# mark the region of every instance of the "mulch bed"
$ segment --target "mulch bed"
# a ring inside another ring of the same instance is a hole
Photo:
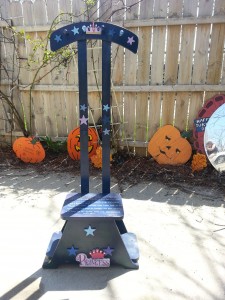
[[[176,166],[164,165],[160,165],[154,161],[151,157],[144,157],[129,155],[125,153],[121,152],[114,157],[111,168],[111,175],[116,178],[122,190],[123,184],[135,185],[141,183],[147,183],[153,181],[162,183],[174,187],[182,187],[182,185],[194,187],[195,186],[200,186],[210,188],[218,191],[225,192],[225,177],[224,173],[219,173],[209,164],[203,171],[192,173],[191,168],[191,163],[189,162],[184,165]],[[37,172],[43,174],[51,172],[66,172],[71,173],[71,175],[80,175],[80,161],[74,161],[69,157],[67,153],[60,153],[56,154],[47,152],[45,160],[43,162],[36,164],[32,164],[32,166]],[[2,172],[11,168],[14,169],[21,169],[30,168],[31,164],[25,163],[17,158],[11,148],[0,149],[0,169]],[[94,168],[90,163],[90,175],[101,176],[101,170]]]

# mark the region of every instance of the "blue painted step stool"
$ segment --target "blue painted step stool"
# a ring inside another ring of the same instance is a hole
[[[78,22],[61,28],[52,33],[50,39],[51,49],[55,51],[73,42],[78,41],[78,66],[79,88],[80,121],[81,173],[81,193],[68,194],[61,211],[61,218],[66,221],[61,231],[53,233],[52,237],[49,244],[43,266],[43,268],[57,268],[59,265],[68,263],[78,265],[81,267],[108,267],[111,265],[120,265],[126,268],[138,269],[139,251],[136,236],[132,233],[128,232],[123,221],[124,215],[122,200],[120,194],[110,193],[110,92],[111,70],[111,43],[114,42],[136,53],[138,46],[138,37],[131,32],[121,27],[108,23],[98,22],[94,23],[86,22]],[[88,147],[88,96],[87,73],[87,40],[96,39],[102,40],[102,143],[102,193],[98,194],[89,193],[89,170]]]

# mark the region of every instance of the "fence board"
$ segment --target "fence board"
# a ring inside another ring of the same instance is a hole
[[[223,0],[182,0],[144,0],[135,6],[136,0],[126,1],[126,6],[132,8],[124,13],[124,1],[120,0],[111,1],[105,0],[99,0],[99,4],[90,10],[91,20],[101,17],[101,21],[112,14],[111,21],[125,26],[139,35],[139,44],[138,55],[133,54],[114,44],[112,46],[112,123],[113,135],[127,143],[127,137],[133,146],[138,145],[145,145],[161,124],[172,123],[180,130],[193,127],[193,121],[204,100],[219,92],[224,93],[225,74],[224,59],[224,48],[225,24],[223,19],[225,12]],[[33,134],[35,133],[34,120],[37,132],[54,137],[67,135],[68,131],[79,125],[78,114],[78,98],[77,57],[75,57],[67,68],[62,67],[52,73],[37,84],[33,93],[33,100],[31,109]],[[77,15],[85,11],[85,2],[80,0],[42,0],[32,1],[26,0],[21,3],[17,1],[9,2],[8,16],[12,16],[14,25],[30,31],[29,35],[34,38],[44,38],[52,20],[63,10],[72,12]],[[89,88],[90,120],[92,124],[97,122],[101,114],[99,96],[93,69],[95,69],[101,91],[101,50],[96,48],[93,53],[95,67],[90,55],[88,64],[89,72]],[[19,93],[14,89],[15,99],[21,97],[24,107],[28,125],[30,125],[30,107],[29,92],[20,89]],[[22,64],[26,64],[26,59],[31,50],[32,45],[26,44],[19,38],[18,45]],[[21,70],[20,82],[24,85],[29,83],[34,75],[32,71]],[[87,20],[87,16],[78,16],[74,21]],[[39,77],[49,70],[50,66],[40,72]],[[4,49],[5,53],[10,53],[10,48],[8,44]],[[42,54],[40,50],[35,59],[40,59]],[[214,16],[212,14],[214,4]]]
[[[111,20],[112,10],[112,1],[104,0],[100,0],[99,3],[99,20],[102,21],[106,22]]]
[[[34,118],[35,128],[34,132],[39,136],[45,136],[46,134],[46,129],[44,113],[44,100],[45,100],[42,93],[40,92],[33,91],[32,94],[32,98]]]
[[[123,68],[124,62],[124,48],[113,43],[112,46],[112,80],[115,85],[122,85],[123,83],[123,78],[124,72]],[[113,0],[112,3],[112,11],[114,12],[112,16],[112,22],[121,22],[123,19],[123,15],[120,11],[123,5],[122,1]]]
[[[123,92],[118,93],[114,91],[114,86],[122,86],[124,78],[124,48],[113,43],[112,46],[112,65],[111,63],[112,85],[111,89],[112,91],[112,98],[111,121],[113,123],[120,123],[113,125],[113,136],[112,141],[116,142],[119,140],[126,140],[126,134],[124,130],[124,112],[123,108],[124,100],[124,96]],[[112,0],[112,22],[121,22],[123,19],[123,15],[120,10],[123,5],[122,1]]]
[[[44,98],[44,115],[46,127],[46,135],[49,137],[57,137],[58,135],[56,123],[55,106],[55,93],[53,92],[49,92],[47,93],[43,93]]]
[[[1,71],[1,81],[7,81],[9,79],[8,76],[8,60],[6,56],[6,49],[5,34],[5,30],[4,28],[0,28],[0,40],[4,42],[1,42],[0,45],[0,52],[1,64],[3,64],[4,68],[1,65],[0,73]]]
[[[0,15],[5,19],[11,18],[10,17],[10,1],[8,0],[3,0],[5,1],[1,1],[0,6]]]
[[[55,114],[56,118],[57,136],[59,137],[63,137],[66,135],[67,135],[66,110],[65,103],[64,92],[57,92],[59,93],[55,93]]]
[[[9,9],[10,15],[12,19],[12,24],[14,27],[21,26],[23,23],[23,18],[22,7],[21,2],[15,2],[15,1],[9,3]],[[18,112],[19,112],[21,116],[23,116],[23,112],[21,102],[21,94],[19,90],[20,89],[14,87],[12,94],[13,102]],[[21,72],[18,67],[21,62],[22,61],[16,60],[15,61],[14,76],[15,80],[19,76],[19,72]],[[20,53],[25,50],[26,52],[25,43],[23,42],[17,38],[16,40],[18,49]],[[20,128],[17,123],[14,122],[14,130],[18,131],[21,129]]]
[[[8,104],[7,105],[6,101],[0,100],[1,105],[0,106],[0,130],[2,130],[4,132],[9,132],[11,129],[11,127],[6,118],[7,112],[10,112]],[[1,90],[4,94],[9,95],[9,87],[7,86],[1,86]]]
[[[35,25],[43,25],[47,24],[47,13],[46,4],[45,0],[35,0],[34,4],[33,5],[34,11]]]
[[[112,88],[112,104],[111,113],[112,133],[112,142],[116,142],[126,140],[126,138],[124,128],[123,109],[123,93],[121,93],[115,92],[113,86]]]
[[[194,98],[192,98],[193,96],[193,92],[191,96],[190,102],[189,115],[188,122],[187,127],[188,125],[188,130],[193,129],[194,119],[196,119],[196,118],[201,107],[202,107],[204,94],[203,95],[203,91],[202,93],[196,93],[194,94]]]
[[[22,6],[21,2],[17,2],[13,1],[14,2],[10,2],[10,12],[12,19],[12,25],[16,27],[16,26],[20,26],[24,24],[23,17]],[[16,38],[17,46],[19,55],[23,58],[26,57],[26,52],[25,41],[24,41],[20,38]],[[26,63],[26,61],[24,60],[17,60],[16,64],[17,62],[22,68]],[[24,71],[23,69],[20,69],[20,76],[21,78]],[[17,99],[20,99],[20,95],[18,95]],[[19,93],[19,91],[18,91],[15,95]],[[19,105],[20,107],[20,104]]]
[[[37,78],[40,84],[42,83],[47,84],[51,84],[52,82],[51,68],[51,64],[49,63],[39,71],[38,76],[38,78]],[[35,57],[38,62],[38,66],[39,66],[44,63],[44,59],[43,57],[44,53],[42,49],[40,47],[36,53]],[[37,32],[36,35],[36,39],[39,40],[43,41],[44,44],[46,44],[47,34],[47,32]]]
[[[66,102],[66,107],[67,123],[68,133],[73,129],[76,127],[78,127],[80,122],[79,121],[79,97],[78,93],[68,92],[67,91],[65,96]]]
[[[28,131],[32,132],[31,133],[35,132],[33,130],[35,129],[34,118],[32,117],[34,117],[32,105],[30,99],[29,91],[21,91],[21,100],[24,110],[24,116]]]
[[[180,60],[179,67],[178,80],[178,84],[190,84],[192,79],[192,72],[193,54],[195,38],[195,25],[182,25],[181,45]],[[177,93],[176,100],[176,106],[175,123],[179,130],[185,130],[188,122],[186,121],[182,124],[182,120],[186,120],[188,114],[189,108],[189,101],[190,96],[188,92],[187,94],[181,93]],[[184,1],[183,14],[184,17],[197,17],[197,1],[193,0],[188,1]],[[178,114],[182,113],[183,117]]]
[[[84,1],[82,1],[72,0],[72,12],[75,16],[74,18],[74,22],[83,21],[84,21],[84,17],[83,13],[85,10],[85,6]]]
[[[144,0],[140,2],[140,19],[148,19],[153,18],[153,14],[154,0]]]
[[[58,1],[57,2],[54,0],[46,0],[47,14],[48,20],[48,24],[51,24],[53,21],[58,15],[59,14]]]
[[[189,92],[178,92],[176,96],[176,108],[175,113],[174,126],[181,131],[186,130],[187,128],[187,117],[189,102],[189,96],[190,98]]]
[[[35,20],[33,8],[33,2],[30,0],[24,0],[22,3],[23,9],[24,25],[30,26],[34,26],[35,24],[34,20]]]
[[[101,79],[100,76],[101,60],[101,49],[98,47],[101,45],[101,41],[94,40],[90,40],[87,44],[87,60],[88,80],[88,84],[91,85],[98,85]],[[88,16],[88,20],[92,22],[93,20],[97,20],[98,18],[97,7],[97,3],[90,8],[89,7],[87,12]]]
[[[71,1],[72,0],[59,0],[59,11],[65,13],[70,13],[72,12]]]
[[[92,92],[88,94],[89,106],[89,124],[92,125],[93,125],[98,122],[98,121],[101,116],[101,99],[98,92]]]
[[[127,139],[136,140],[136,117],[135,119],[136,111],[136,94],[129,93],[125,93],[124,96],[124,125],[125,135]],[[125,69],[124,82],[125,84],[134,85],[136,84],[137,68],[137,57],[131,52],[127,50],[125,50]],[[133,19],[138,18],[138,9],[137,5],[131,6],[133,5],[135,1],[134,0],[130,0],[125,4],[132,7],[126,13],[126,19]],[[132,31],[135,34],[137,34],[137,28],[133,28]]]
[[[67,67],[66,74],[66,83],[73,85],[78,85],[78,56],[76,55],[74,55],[71,61]],[[74,51],[74,49],[73,50],[71,45],[70,47],[71,51]],[[74,45],[72,46],[74,47]]]
[[[193,68],[192,83],[197,84],[205,83],[206,77],[207,68],[208,54],[209,41],[210,33],[210,24],[197,24],[196,42],[194,60]],[[193,129],[194,120],[197,116],[198,112],[202,106],[204,99],[204,93],[200,92],[195,93],[191,93],[190,102],[189,114],[188,123],[188,129]],[[201,0],[199,3],[199,12],[198,17],[204,17],[212,13],[213,5],[213,1]]]
[[[198,24],[197,27],[196,41],[195,54],[194,60],[193,71],[192,83],[197,84],[201,83],[205,83],[206,79],[206,75],[208,59],[209,38],[210,36],[210,24],[204,24],[206,25]],[[211,1],[201,0],[199,4],[199,17],[203,17],[208,15],[212,12],[213,6],[213,2]]]
[[[166,53],[165,72],[164,81],[166,85],[171,84],[177,84],[178,68],[179,51],[180,41],[180,36],[181,26],[170,26],[167,30],[167,44]],[[162,112],[162,125],[170,124],[174,124],[176,126],[174,118],[174,109],[179,110],[179,101],[175,107],[175,93],[171,92],[171,93],[163,93]],[[182,15],[182,3],[177,0],[169,0],[169,10],[168,17],[170,18],[175,16],[180,18]]]
[[[148,128],[149,126],[148,133],[148,140],[150,140],[150,139],[159,127],[160,125],[160,121],[161,103],[161,93],[150,93],[149,108],[149,113]]]
[[[171,92],[169,93],[163,93],[163,97],[162,112],[162,116],[161,125],[163,126],[169,124],[174,125],[174,117],[175,99],[175,93]]]
[[[222,69],[222,65],[224,65],[224,44],[225,28],[225,24],[213,24],[211,41],[209,59],[208,68],[207,79],[207,83],[215,84],[219,84],[220,82]],[[214,15],[217,16],[223,16],[225,15],[225,11],[224,2],[223,0],[217,0],[215,3]],[[205,99],[208,99],[215,95],[215,93],[211,93],[207,92],[205,94]],[[223,74],[222,72],[222,84],[223,82]]]
[[[140,45],[143,45],[139,48],[138,55],[137,80],[137,84],[144,85],[149,85],[150,75],[150,60],[151,40],[151,36],[149,33],[149,28],[139,28],[139,41]],[[147,137],[147,133],[148,109],[148,103],[149,93],[137,93],[136,108],[137,106],[136,113],[136,140],[146,141]]]
[[[13,88],[12,92],[11,90],[12,96],[12,101],[17,111],[19,112],[20,116],[23,116],[23,108],[21,102],[21,96],[20,92],[18,88]],[[20,131],[21,129],[18,124],[17,121],[16,123],[14,118],[14,122],[13,129],[16,131]]]
[[[14,26],[18,26],[23,25],[23,20],[22,7],[21,2],[17,2],[13,1],[15,2],[10,2],[10,13],[12,20],[13,27]]]
[[[157,26],[153,28],[153,41],[151,67],[151,84],[159,85],[163,83],[164,69],[164,52],[165,48],[166,26]],[[149,140],[154,133],[155,129],[160,126],[160,118],[162,99],[162,92],[150,93],[149,112],[149,134]],[[167,5],[162,1],[155,1],[154,12],[154,18],[165,18],[167,15]]]
[[[137,73],[137,84],[144,85],[149,85],[150,79],[150,67],[151,45],[151,37],[152,27],[148,27],[144,28],[140,27],[138,36],[139,36],[138,62]],[[149,93],[137,93],[136,108],[137,106],[136,113],[136,141],[142,141],[147,142],[148,136],[148,127],[149,119],[148,112]],[[153,18],[153,7],[154,1],[144,1],[140,3],[140,19]],[[136,149],[136,152],[141,155],[146,154],[146,148],[144,149]]]

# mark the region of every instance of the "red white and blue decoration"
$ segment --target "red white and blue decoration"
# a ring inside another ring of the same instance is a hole
[[[194,141],[193,145],[197,152],[201,153],[206,154],[204,146],[204,135],[206,126],[208,121],[211,116],[221,105],[225,103],[225,95],[221,94],[217,94],[211,98],[206,101],[203,106],[199,112],[197,117],[194,121],[193,134]]]

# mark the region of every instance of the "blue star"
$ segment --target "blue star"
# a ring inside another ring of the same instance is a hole
[[[79,28],[77,28],[74,26],[73,30],[70,30],[75,34],[73,35],[79,34]]]
[[[90,235],[94,236],[94,231],[97,230],[93,228],[89,225],[90,226],[86,229],[83,230],[86,231],[86,236]]]
[[[55,35],[54,41],[55,40],[58,44],[58,42],[62,42],[61,35]]]
[[[103,248],[103,250],[105,253],[105,255],[109,255],[112,256],[112,252],[115,250],[112,248],[111,249],[109,245],[107,248]]]
[[[108,104],[107,105],[103,105],[103,110],[106,111],[110,110],[110,108]]]
[[[76,256],[77,252],[79,248],[74,248],[74,246],[70,247],[72,248],[67,248],[67,249],[69,256],[73,256],[72,255]]]
[[[115,34],[115,30],[114,29],[110,29],[109,31],[109,35],[112,36]]]
[[[104,114],[103,119],[103,124],[111,123],[110,122],[110,117],[109,116],[105,116]]]
[[[109,135],[110,131],[111,130],[108,130],[107,128],[103,131],[104,135]]]
[[[80,110],[82,111],[86,111],[87,108],[85,104],[81,105],[80,106]]]
[[[88,118],[85,118],[84,114],[81,119],[80,117],[80,125],[84,124],[87,125]]]

